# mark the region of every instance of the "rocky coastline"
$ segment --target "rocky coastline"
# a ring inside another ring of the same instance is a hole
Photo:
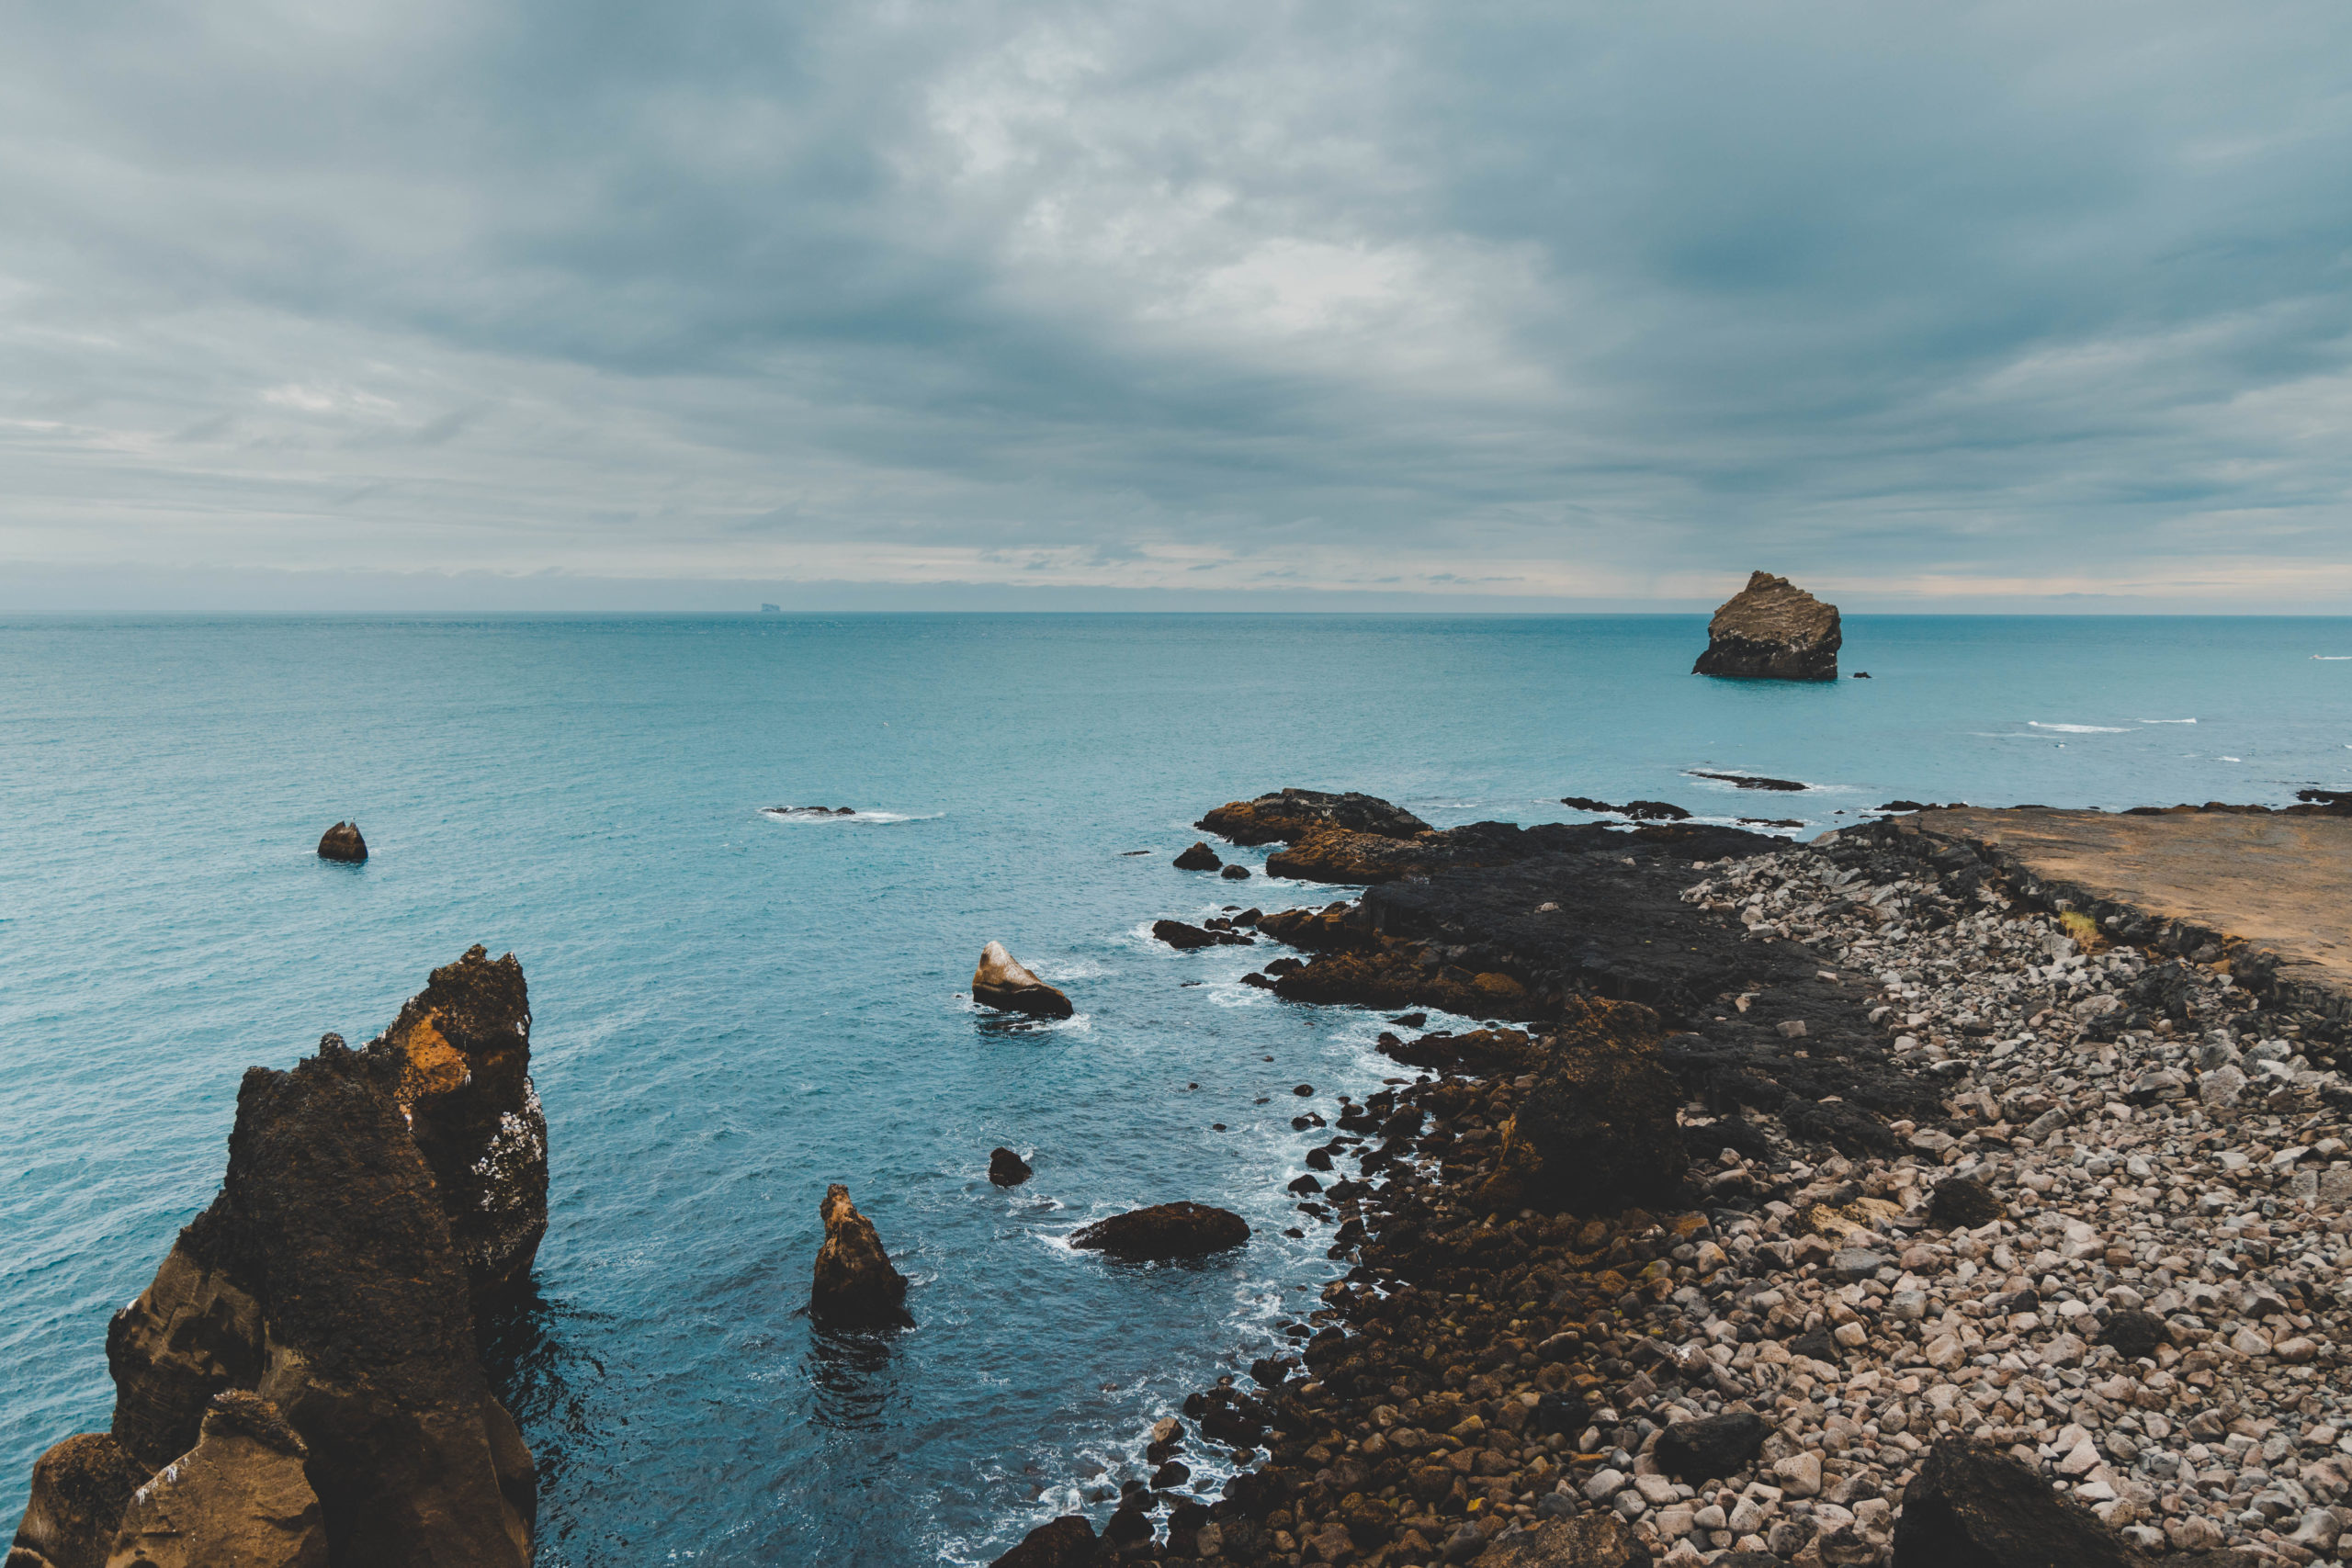
[[[357,1051],[332,1033],[290,1070],[249,1068],[241,1084],[220,1195],[183,1230],[146,1291],[112,1318],[106,1348],[117,1395],[109,1431],[68,1437],[40,1460],[7,1568],[190,1568],[234,1562],[249,1568],[418,1568],[437,1563],[528,1564],[536,1525],[536,1466],[515,1424],[492,1390],[477,1348],[477,1328],[526,1285],[547,1220],[547,1126],[529,1077],[529,1003],[520,964],[476,947],[433,975],[382,1036]]]
[[[2087,910],[1992,845],[1898,817],[1804,843],[1694,825],[1438,830],[1370,797],[1289,791],[1211,812],[1201,826],[1363,889],[1332,905],[1234,919],[1291,951],[1251,978],[1290,1000],[1398,1011],[1381,1045],[1401,1075],[1360,1103],[1343,1100],[1292,1190],[1347,1272],[1229,1377],[1159,1425],[1108,1523],[1060,1518],[999,1560],[1011,1568],[1102,1562],[1616,1564],[1650,1562],[1816,1565],[2335,1562],[2352,1513],[2352,1315],[2341,1290],[2352,1189],[2343,1009],[2227,936],[2111,904]],[[1487,1021],[1465,1033],[1416,1032],[1428,1007]],[[1239,1467],[1221,1486],[1193,1482],[1187,1454]]]

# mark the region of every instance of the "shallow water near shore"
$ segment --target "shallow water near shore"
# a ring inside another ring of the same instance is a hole
[[[2210,799],[2285,804],[2296,787],[2352,785],[2352,629],[2347,620],[1849,617],[1845,667],[1874,677],[1812,687],[1690,677],[1702,617],[775,616],[0,621],[0,1214],[14,1243],[0,1258],[0,1510],[12,1521],[38,1452],[107,1418],[104,1326],[218,1186],[239,1073],[306,1055],[322,1031],[372,1037],[433,967],[476,942],[519,954],[533,987],[535,1069],[550,1123],[555,1180],[536,1309],[492,1347],[541,1465],[541,1563],[982,1562],[1138,1454],[1144,1428],[1331,1276],[1319,1232],[1283,1238],[1306,1141],[1288,1118],[1388,1077],[1371,1015],[1290,1007],[1238,983],[1268,948],[1172,953],[1147,937],[1152,917],[1325,901],[1348,890],[1213,879],[1170,867],[1203,808],[1285,784],[1372,790],[1435,821],[1579,819],[1559,795],[1666,799],[1711,818],[1798,818],[1817,832],[1893,797],[2099,807]],[[884,1346],[819,1341],[801,1313],[826,1182],[844,1180],[911,1278],[916,1330]],[[1134,1268],[1069,1251],[1062,1238],[1091,1217],[1180,1197],[1238,1209],[1257,1234],[1242,1255],[1190,1268]],[[976,1014],[960,993],[991,937],[1071,993],[1080,1016],[1040,1027]],[[318,832],[356,815],[375,857],[361,868],[317,861]],[[1037,1177],[1008,1193],[984,1175],[996,1143],[1029,1155]],[[1690,768],[1806,781],[1803,794],[1743,791]],[[854,816],[776,818],[762,807],[820,804]]]

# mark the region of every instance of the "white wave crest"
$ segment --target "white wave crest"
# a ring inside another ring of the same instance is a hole
[[[944,813],[916,814],[859,810],[842,814],[820,808],[798,807],[763,807],[759,814],[773,821],[809,825],[836,824],[889,824],[938,819]]]
[[[2193,725],[2199,722],[2195,717],[2177,719],[2153,719],[2143,718],[2138,721],[2143,724],[2154,725],[2159,724],[2181,724]]]
[[[2123,733],[2128,732],[2124,728],[2057,723],[2043,723],[2040,721],[2027,721],[2030,728],[2055,732],[2082,734],[2094,733]]]

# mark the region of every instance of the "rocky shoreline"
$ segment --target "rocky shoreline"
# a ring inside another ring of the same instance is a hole
[[[1253,978],[1295,1001],[1445,1010],[1492,1021],[1471,1033],[1383,1036],[1408,1081],[1347,1103],[1293,1190],[1348,1269],[1304,1320],[1282,1325],[1243,1378],[1202,1392],[1159,1429],[1102,1534],[1078,1516],[1054,1522],[999,1561],[1011,1568],[1114,1562],[1361,1564],[1730,1562],[1744,1568],[2080,1562],[2333,1562],[2352,1512],[2352,1321],[2339,1290],[2352,1189],[2340,1014],[2181,923],[2071,908],[2000,855],[1896,818],[1799,845],[1715,828],[1434,829],[1370,797],[1291,793],[1222,807],[1201,824],[1238,842],[1287,842],[1292,864],[1370,886],[1354,900],[1247,921],[1297,952]],[[1217,1491],[1189,1484],[1188,1450],[1246,1465]]]

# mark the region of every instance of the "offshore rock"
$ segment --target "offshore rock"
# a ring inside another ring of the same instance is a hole
[[[811,1316],[834,1327],[913,1327],[914,1320],[903,1306],[908,1282],[891,1264],[872,1223],[854,1208],[845,1185],[830,1184],[820,1208],[826,1235],[816,1260],[810,1303]]]
[[[1693,666],[1693,673],[1740,678],[1826,681],[1838,678],[1837,657],[1842,639],[1838,612],[1782,579],[1758,570],[1753,573],[1746,588],[1717,609],[1709,625],[1709,646]]]
[[[2148,1561],[2083,1506],[2058,1497],[2041,1475],[2013,1458],[1962,1438],[1938,1439],[1905,1494],[1894,1535],[1893,1568],[2042,1568],[2062,1563],[2070,1568],[2142,1568]]]
[[[984,948],[971,983],[971,995],[976,1004],[1000,1010],[1021,1012],[1046,1018],[1069,1018],[1075,1010],[1064,993],[1042,982],[1035,974],[1014,959],[1001,943],[990,941]]]
[[[476,1356],[469,1283],[433,1179],[395,1093],[398,1063],[389,1055],[355,1055],[329,1035],[316,1056],[286,1072],[251,1068],[241,1085],[227,1174],[216,1201],[184,1231],[153,1283],[109,1328],[108,1359],[118,1382],[117,1434],[144,1464],[170,1433],[191,1438],[163,1460],[198,1445],[219,1376],[271,1402],[311,1450],[305,1474],[317,1495],[333,1559],[354,1568],[423,1568],[440,1562],[527,1565],[535,1512],[533,1461],[511,1419],[492,1395]]]
[[[1194,825],[1239,845],[1258,845],[1275,841],[1295,842],[1315,829],[1328,828],[1389,838],[1409,839],[1430,830],[1430,825],[1414,815],[1380,798],[1355,792],[1340,793],[1287,788],[1244,802],[1232,802],[1208,812]]]
[[[1176,869],[1204,871],[1219,870],[1223,863],[1220,858],[1204,841],[1197,841],[1175,857],[1172,863]]]
[[[545,1116],[529,1075],[531,1011],[523,970],[511,953],[492,963],[479,943],[452,964],[432,970],[426,987],[408,1001],[386,1032],[365,1049],[369,1055],[389,1058],[397,1075],[395,1093],[430,1169],[473,1292],[478,1314],[526,1284],[547,1224],[548,1158]]]
[[[1251,1232],[1244,1220],[1231,1212],[1186,1201],[1148,1207],[1097,1222],[1072,1234],[1069,1244],[1076,1249],[1101,1251],[1127,1259],[1168,1259],[1204,1256],[1247,1243]]]
[[[317,854],[321,859],[346,863],[363,863],[369,857],[367,846],[356,823],[338,821],[322,835],[317,849]]]
[[[198,1445],[141,1486],[129,1502],[107,1568],[327,1568],[330,1555],[321,1506],[304,1471],[309,1449],[271,1404],[248,1392],[232,1391],[216,1396],[203,1420]]]
[[[8,1568],[104,1568],[124,1507],[150,1472],[112,1438],[103,1434],[83,1434],[66,1438],[47,1450],[35,1463],[27,1506],[7,1558]]]
[[[1091,1568],[1097,1557],[1097,1538],[1087,1517],[1069,1514],[1030,1531],[1018,1544],[994,1561],[989,1568]]]
[[[1180,951],[1191,951],[1216,945],[1254,945],[1254,939],[1235,931],[1209,930],[1172,919],[1163,919],[1154,921],[1152,932],[1155,939]]]
[[[1668,1197],[1676,1190],[1689,1160],[1678,1119],[1683,1092],[1659,1056],[1660,1026],[1656,1013],[1639,1005],[1572,996],[1567,999],[1552,1053],[1514,1117],[1504,1124],[1498,1168],[1478,1198],[1487,1208],[1514,1209],[1526,1205],[1592,1215]]]
[[[998,1147],[991,1151],[989,1178],[993,1184],[1005,1187],[1017,1186],[1029,1180],[1034,1174],[1033,1168],[1013,1150],[1004,1147]]]

